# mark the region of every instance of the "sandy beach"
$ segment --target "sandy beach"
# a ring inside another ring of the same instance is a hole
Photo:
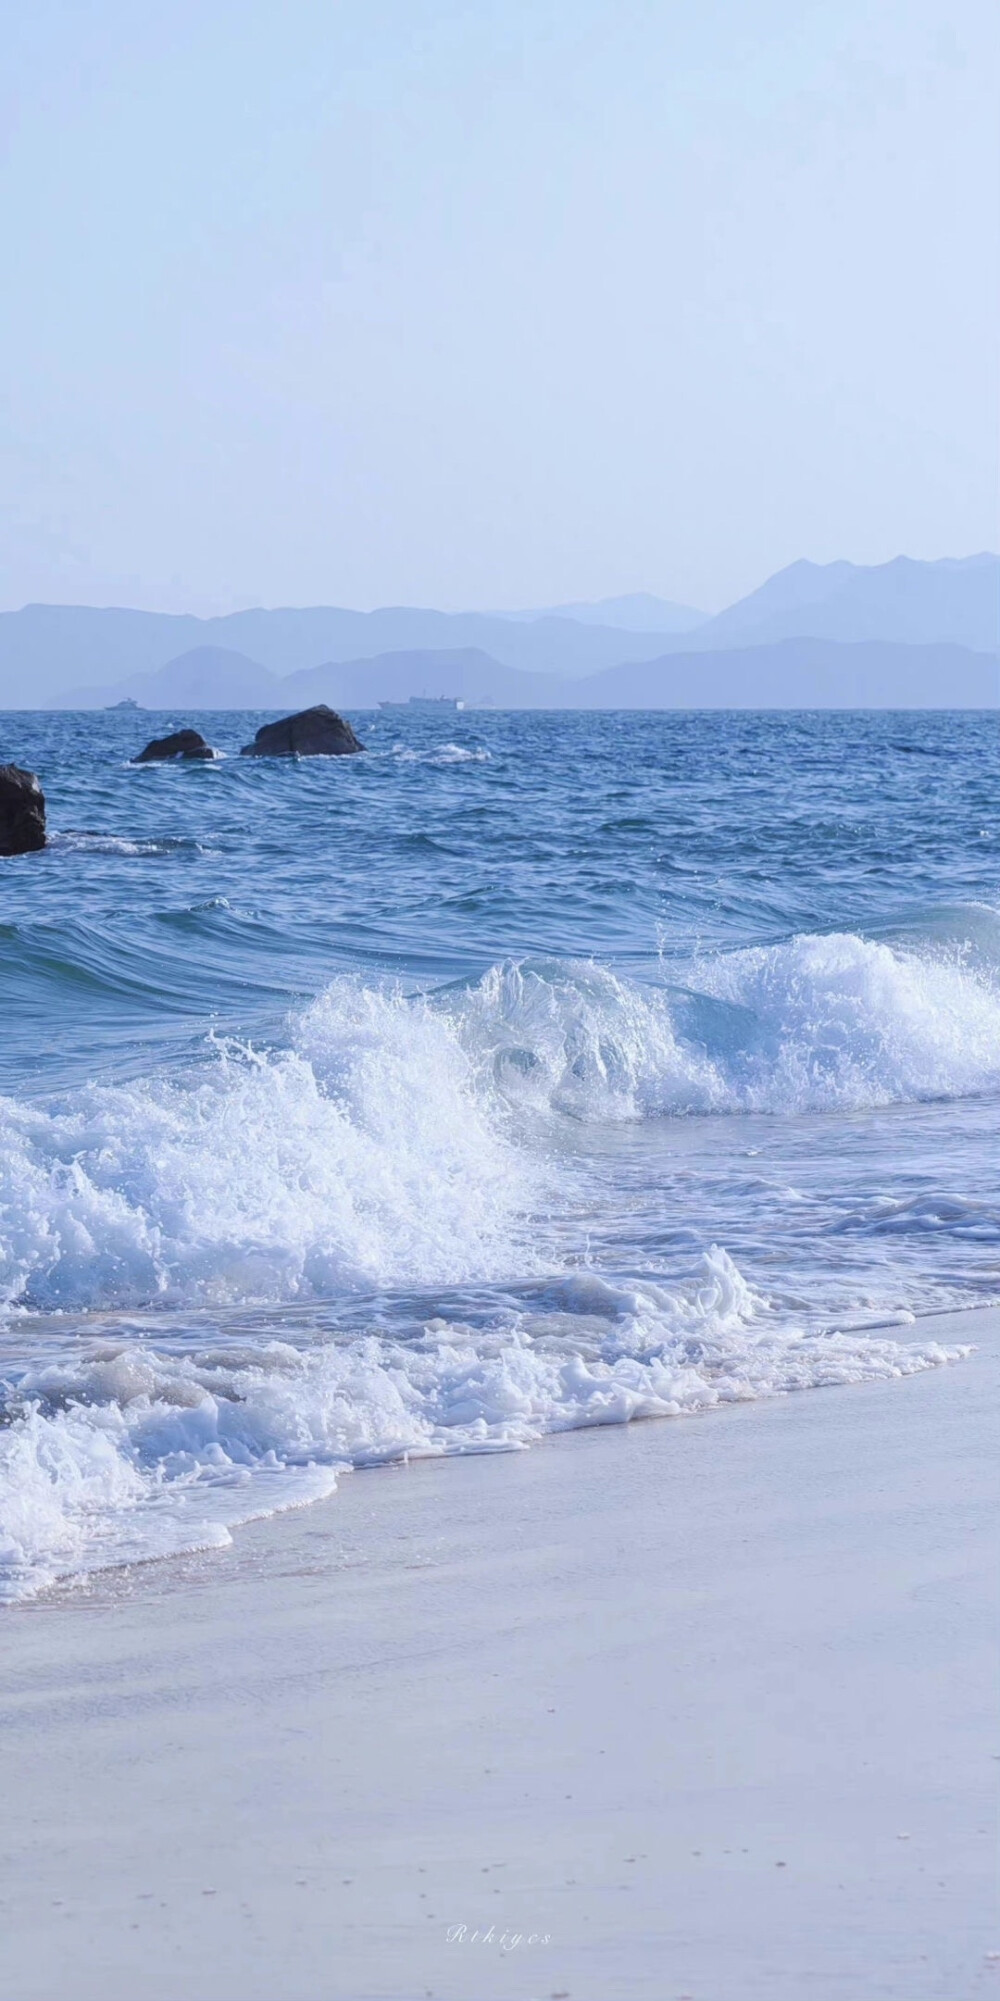
[[[428,0],[138,5],[15,0],[4,42],[0,175],[7,229],[0,562],[0,2001],[1000,2001],[1000,652],[997,27],[987,0],[905,7]]]
[[[242,1529],[231,1551],[117,1573],[3,1613],[2,2001],[377,2001],[533,2001],[534,1997],[716,2001],[925,2001],[992,1994],[1000,1975],[992,1883],[997,1762],[995,1450],[1000,1311],[920,1322],[919,1334],[977,1343],[970,1360],[898,1382],[832,1389],[698,1416],[566,1435],[529,1452],[355,1473],[334,1500]]]

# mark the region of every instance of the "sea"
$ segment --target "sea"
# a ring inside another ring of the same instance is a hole
[[[4,714],[0,754],[40,774],[52,836],[46,851],[0,863],[0,1596],[83,1589],[100,1569],[228,1545],[247,1520],[330,1497],[344,1473],[416,1457],[520,1450],[564,1429],[657,1418],[706,1422],[720,1405],[791,1394],[850,1394],[850,1385],[963,1362],[925,1316],[1000,1300],[1000,718],[988,713],[356,713],[364,755],[296,760],[240,758],[262,716],[112,713]],[[223,755],[211,763],[134,766],[145,738],[193,720]]]

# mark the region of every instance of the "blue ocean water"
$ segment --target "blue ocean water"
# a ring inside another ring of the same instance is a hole
[[[359,714],[365,756],[331,760],[239,760],[261,717],[227,713],[197,720],[225,756],[210,765],[131,766],[144,737],[185,718],[109,714],[4,716],[3,755],[40,772],[53,837],[45,854],[0,862],[0,1399],[0,1590],[15,1597],[106,1564],[227,1541],[238,1520],[328,1493],[346,1467],[420,1453],[507,1449],[557,1429],[904,1372],[943,1359],[912,1317],[1000,1298],[1000,738],[995,714]]]

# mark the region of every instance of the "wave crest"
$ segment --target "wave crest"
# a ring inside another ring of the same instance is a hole
[[[531,1191],[531,1170],[476,1101],[469,1064],[449,1020],[420,1001],[412,1004],[342,978],[296,1021],[292,1049],[264,1054],[231,1043],[218,1045],[214,1060],[181,1084],[158,1078],[131,1085],[88,1086],[46,1109],[0,1100],[0,1297],[39,1310],[306,1299],[345,1285],[454,1281],[510,1270],[512,1231]]]
[[[225,1042],[187,1079],[89,1086],[41,1106],[0,1099],[0,1300],[44,1311],[311,1299],[341,1288],[524,1276],[539,1268],[542,1247],[529,1248],[527,1217],[566,1209],[567,1162],[561,1165],[562,1193],[537,1144],[523,1143],[538,1113],[597,1123],[696,1113],[814,1113],[985,1091],[1000,1085],[1000,997],[986,976],[962,964],[909,957],[849,935],[744,951],[693,965],[688,988],[643,988],[593,964],[509,964],[492,968],[476,986],[411,1000],[340,978],[291,1025],[291,1047],[267,1053]]]
[[[1000,1086],[1000,994],[992,977],[961,962],[906,954],[850,934],[831,934],[697,960],[689,969],[690,986],[663,990],[639,986],[593,964],[514,964],[493,968],[461,1002],[461,1032],[466,1044],[509,1099],[592,1120],[692,1113],[810,1113],[970,1095]]]

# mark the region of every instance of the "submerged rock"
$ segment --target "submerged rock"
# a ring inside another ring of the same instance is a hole
[[[261,726],[252,744],[242,747],[241,756],[304,756],[321,755],[336,756],[357,753],[364,749],[349,723],[325,704],[318,704],[306,710]]]
[[[217,754],[200,733],[192,728],[186,728],[174,732],[162,738],[151,740],[131,762],[168,761],[176,759],[203,760],[213,760]]]
[[[37,775],[12,764],[0,765],[0,855],[9,856],[42,850],[46,844],[45,817],[45,801]]]

